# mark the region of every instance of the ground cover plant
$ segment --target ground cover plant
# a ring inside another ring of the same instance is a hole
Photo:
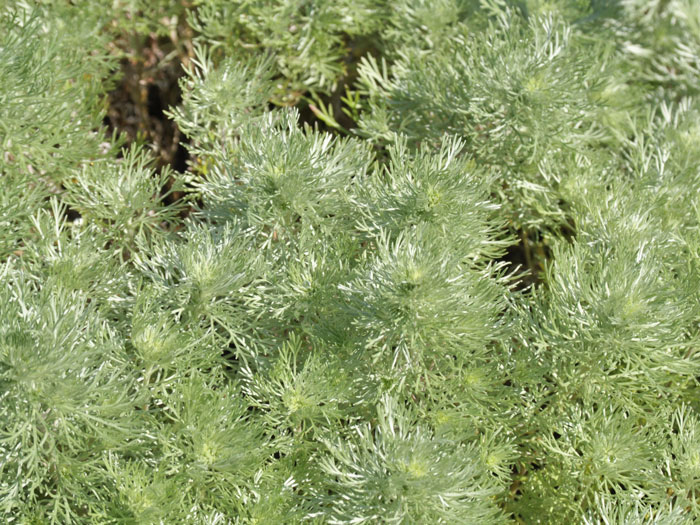
[[[696,0],[307,0],[72,0],[0,0],[0,522],[11,524],[564,524],[687,524],[700,518],[700,9]]]

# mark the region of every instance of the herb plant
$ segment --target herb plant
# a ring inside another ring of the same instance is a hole
[[[573,523],[686,524],[700,520],[700,170],[700,8],[694,0],[420,0],[269,2],[96,0],[24,2],[0,1],[0,517],[7,524],[168,524]],[[137,63],[165,41],[172,51],[160,60],[182,62],[181,99],[162,113],[187,144],[187,169],[164,167],[149,149],[148,137],[107,129],[111,93],[120,86],[120,65]]]

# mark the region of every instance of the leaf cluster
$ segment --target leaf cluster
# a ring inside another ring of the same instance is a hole
[[[700,265],[699,138],[696,41],[698,11],[689,0],[642,2],[464,0],[361,2],[159,2],[149,17],[142,2],[116,2],[110,14],[101,0],[73,2],[0,3],[0,519],[11,524],[493,523],[691,523],[700,519],[700,424],[698,339]],[[103,48],[108,38],[165,34],[184,23],[194,32],[191,58],[181,82],[182,103],[166,112],[189,141],[190,166],[185,173],[156,168],[147,147],[104,134],[105,94],[113,85],[114,52]],[[343,82],[350,86],[344,103],[359,125],[352,130],[309,125],[303,106],[293,107],[303,92],[331,94]],[[348,56],[361,48],[374,50],[362,59],[355,83]]]

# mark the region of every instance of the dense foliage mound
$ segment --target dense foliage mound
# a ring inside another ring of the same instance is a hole
[[[0,0],[0,522],[11,524],[569,524],[683,524],[700,520],[700,3],[695,0],[49,0]]]

